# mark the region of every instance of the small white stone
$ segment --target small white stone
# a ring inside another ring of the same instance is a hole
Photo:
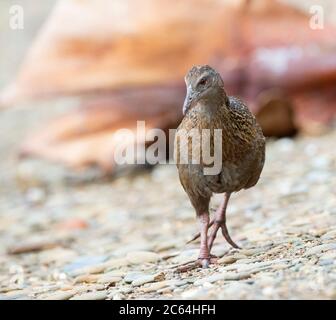
[[[107,298],[107,291],[96,291],[94,292],[89,292],[74,296],[74,297],[69,300],[103,300]]]
[[[158,261],[162,258],[159,255],[153,252],[147,251],[136,251],[134,252],[129,252],[126,257],[127,261],[128,261],[133,264],[149,263],[153,263]]]

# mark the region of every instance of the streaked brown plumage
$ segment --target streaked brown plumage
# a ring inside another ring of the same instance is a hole
[[[210,259],[210,251],[217,232],[220,227],[225,238],[233,247],[238,247],[229,236],[225,222],[226,207],[231,193],[254,186],[258,182],[265,160],[265,140],[262,131],[255,118],[243,102],[237,98],[226,96],[223,82],[219,74],[209,66],[194,66],[186,76],[187,94],[183,108],[184,117],[177,130],[175,149],[175,156],[181,184],[188,195],[200,221],[201,248],[199,257],[203,266],[208,266]],[[201,158],[200,162],[196,164],[191,162],[193,152],[205,155],[204,146],[200,143],[195,145],[191,143],[193,129],[201,133],[206,129],[210,129],[210,154],[213,155],[218,145],[214,145],[214,135],[215,129],[221,129],[221,153],[220,157],[221,165],[218,173],[209,175],[204,173],[204,168],[212,167]],[[217,211],[213,220],[209,222],[209,203],[213,193],[225,193],[223,203]],[[187,150],[189,157],[187,162],[180,163],[182,150]],[[210,236],[207,235],[208,229],[212,224],[213,226]]]

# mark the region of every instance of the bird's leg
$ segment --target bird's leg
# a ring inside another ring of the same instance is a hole
[[[226,211],[228,203],[230,197],[230,193],[226,193],[222,202],[215,214],[213,228],[209,237],[208,243],[208,247],[210,251],[217,234],[218,229],[220,228],[222,229],[222,233],[224,237],[231,246],[235,248],[239,248],[239,247],[231,238],[228,232],[228,230],[226,224]]]
[[[194,235],[191,239],[187,241],[187,245],[188,244],[192,242],[200,237],[200,232],[198,232],[198,233]],[[215,219],[211,219],[208,227],[210,228],[213,224]]]
[[[201,239],[200,249],[199,260],[204,268],[207,268],[209,265],[210,257],[208,245],[208,238],[209,218],[209,214],[207,213],[203,213],[199,215],[200,229],[200,241]]]
[[[192,264],[188,263],[177,268],[178,273],[179,272],[186,272],[194,269],[200,266],[200,265],[204,268],[208,267],[210,263],[214,263],[217,261],[210,255],[210,251],[208,245],[208,239],[209,219],[209,215],[207,212],[202,214],[198,215],[198,217],[200,225],[200,231],[199,235],[201,239],[200,250],[199,256],[198,260],[191,263]]]

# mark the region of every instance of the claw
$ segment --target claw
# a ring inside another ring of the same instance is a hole
[[[202,268],[209,268],[210,263],[209,259],[201,259],[201,262],[200,260]]]

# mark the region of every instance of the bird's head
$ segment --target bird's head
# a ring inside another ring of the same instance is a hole
[[[185,77],[185,81],[187,89],[186,97],[184,102],[183,109],[184,116],[190,108],[199,101],[203,100],[207,100],[211,101],[218,98],[224,91],[224,84],[220,74],[208,65],[203,65],[201,66],[195,66],[191,68]]]

